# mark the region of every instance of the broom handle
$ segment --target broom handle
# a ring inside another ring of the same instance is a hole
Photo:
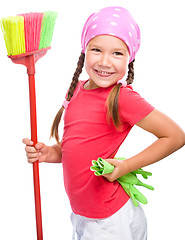
[[[43,240],[42,223],[41,203],[40,190],[39,171],[39,166],[38,161],[37,161],[33,163],[33,177],[34,185],[35,205],[36,222],[37,232],[37,240]],[[31,133],[31,140],[33,141],[34,145],[37,143],[37,126],[36,107],[36,102],[35,83],[35,78],[34,74],[28,74],[29,82],[29,86],[30,106],[30,113]]]

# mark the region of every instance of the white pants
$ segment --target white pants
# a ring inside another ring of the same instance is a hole
[[[110,217],[102,219],[94,219],[85,217],[71,213],[71,219],[73,227],[73,233],[72,240],[117,240],[147,240],[147,223],[145,215],[143,210],[141,206],[135,207],[131,199],[129,199],[127,203],[118,211]]]

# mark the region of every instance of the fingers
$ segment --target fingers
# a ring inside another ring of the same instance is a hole
[[[114,159],[104,159],[105,161],[112,165],[116,168],[119,168],[120,167],[120,163],[122,163],[122,160]]]
[[[119,177],[123,176],[128,173],[127,169],[127,165],[126,161],[121,160],[117,159],[104,159],[115,167],[112,173],[102,175],[107,178],[108,181],[112,182],[119,178]]]
[[[109,174],[103,174],[102,176],[106,178],[109,182],[113,182],[118,179],[116,177],[115,178],[113,173],[111,173]]]
[[[106,159],[104,160],[116,167],[118,166],[118,160],[116,159]]]
[[[36,143],[35,148],[35,149],[40,150],[42,150],[45,146],[45,144],[38,142],[40,143]]]
[[[31,163],[32,163],[39,160],[40,153],[37,151],[39,150],[37,150],[33,147],[25,147],[26,154],[28,162]]]
[[[29,163],[31,160],[31,162],[36,161],[39,159],[40,153],[36,151],[34,152],[26,152],[26,155]]]
[[[27,159],[29,163],[32,163],[39,160],[39,156],[42,154],[39,152],[39,148],[40,149],[42,148],[42,144],[38,143],[34,146],[32,145],[34,144],[33,141],[29,140],[31,139],[25,138],[21,141],[25,144],[26,144],[25,150],[26,152]]]
[[[32,146],[33,145],[33,141],[29,140],[31,139],[25,138],[22,140],[23,143],[29,146]]]
[[[27,145],[25,146],[33,146],[34,145],[33,141],[29,140],[31,139],[25,138],[21,141],[25,144]],[[36,145],[34,147],[38,150],[40,150],[43,146],[44,148],[44,144],[40,143],[36,143]]]
[[[28,163],[33,163],[37,161],[39,161],[39,159],[37,158],[29,158],[27,159]]]

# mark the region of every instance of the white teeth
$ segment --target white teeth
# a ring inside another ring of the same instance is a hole
[[[104,74],[110,74],[112,73],[102,71],[98,71],[99,73]]]

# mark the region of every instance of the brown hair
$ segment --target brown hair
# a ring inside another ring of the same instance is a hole
[[[116,128],[119,129],[121,126],[121,122],[119,114],[118,104],[120,89],[122,85],[120,84],[116,84],[112,89],[109,94],[107,98],[106,104],[107,108],[107,116],[109,121],[111,118]],[[127,84],[128,85],[133,83],[134,77],[134,61],[136,60],[133,60],[128,66],[128,75],[126,80]]]
[[[78,61],[77,66],[77,67],[73,76],[71,84],[68,91],[66,100],[68,101],[72,98],[73,94],[78,82],[79,77],[82,71],[84,65],[85,55],[86,54],[82,53],[81,54]],[[59,144],[59,140],[58,129],[59,125],[64,109],[64,107],[62,106],[56,115],[51,128],[51,132],[50,137],[55,137],[56,140]]]
[[[112,118],[114,125],[118,130],[121,125],[121,123],[118,110],[118,104],[119,94],[121,86],[121,84],[116,84],[112,89],[109,94],[106,102],[107,106],[107,113],[108,119]],[[85,55],[84,53],[81,53],[77,65],[77,67],[73,76],[71,84],[69,88],[66,100],[70,101],[73,95],[75,89],[79,80],[79,77],[82,71],[84,65]],[[50,137],[55,137],[56,141],[59,143],[58,127],[64,110],[64,107],[62,106],[56,115],[51,128],[51,133]],[[128,76],[126,80],[128,85],[132,83],[134,78],[134,65],[133,67],[134,60],[129,64],[128,68],[129,66]]]

